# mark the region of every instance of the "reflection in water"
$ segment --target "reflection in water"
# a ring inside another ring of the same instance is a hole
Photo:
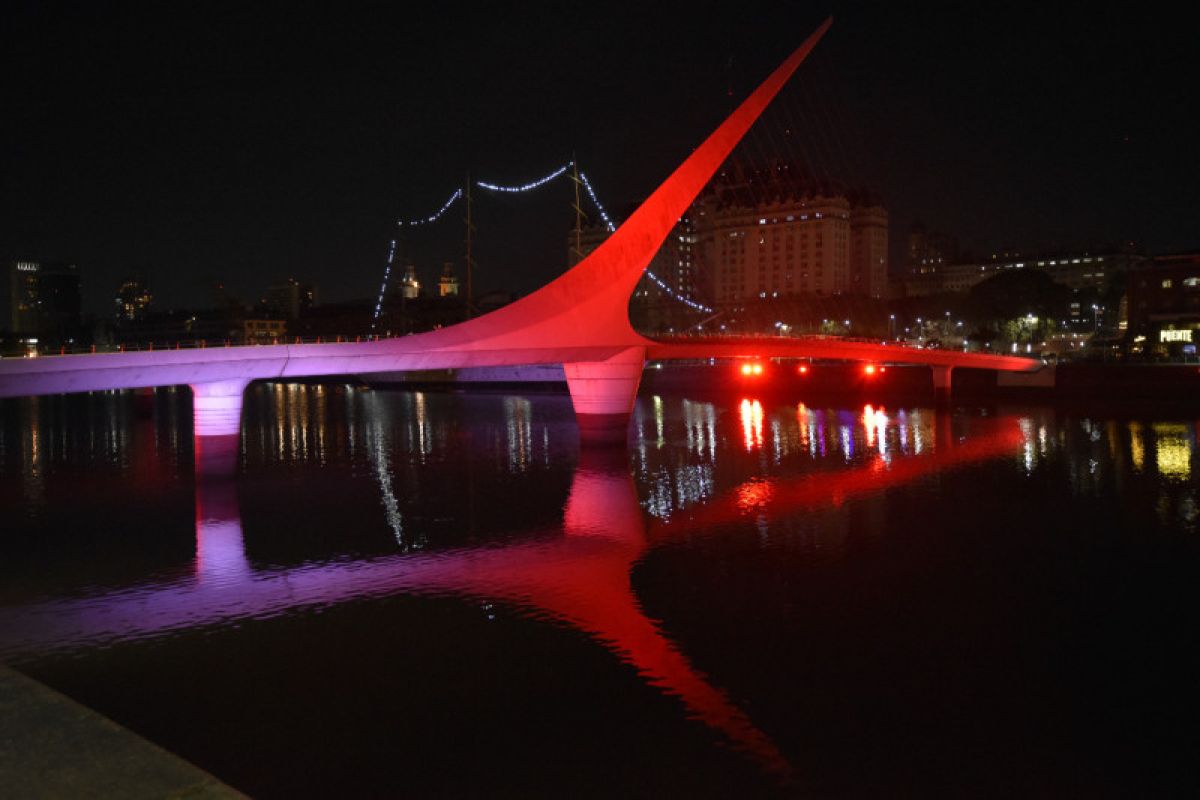
[[[582,455],[564,514],[561,537],[427,555],[401,556],[360,564],[329,563],[294,569],[251,571],[245,559],[234,482],[200,482],[197,492],[197,557],[193,579],[141,586],[81,599],[57,600],[0,610],[0,629],[7,630],[11,651],[71,649],[157,635],[240,617],[271,617],[300,606],[324,606],[352,599],[399,592],[453,594],[510,602],[547,615],[586,632],[633,666],[646,681],[681,700],[695,717],[716,728],[774,772],[786,772],[786,763],[768,739],[718,690],[697,674],[680,652],[643,613],[630,587],[629,571],[647,548],[642,515],[623,452]]]
[[[1184,424],[1156,423],[1152,427],[1155,439],[1156,463],[1159,474],[1168,479],[1182,481],[1190,478],[1193,433],[1189,426]]]
[[[193,577],[77,599],[54,600],[0,611],[0,627],[10,632],[8,645],[14,651],[70,649],[150,636],[239,617],[270,617],[298,607],[320,607],[352,599],[400,592],[450,594],[515,604],[584,631],[632,666],[649,683],[684,702],[689,714],[715,729],[773,773],[786,776],[789,767],[777,749],[723,693],[698,674],[675,644],[644,614],[630,584],[631,567],[645,555],[649,541],[661,543],[736,519],[752,519],[760,529],[768,518],[864,495],[955,465],[990,458],[1020,446],[1023,436],[1017,427],[998,425],[995,431],[916,457],[887,462],[881,457],[848,471],[746,481],[725,496],[692,508],[688,515],[661,523],[649,537],[624,452],[583,452],[562,518],[562,536],[515,541],[504,545],[395,556],[361,563],[325,563],[291,569],[251,570],[245,556],[234,482],[199,482],[196,499],[196,563]],[[376,428],[369,434],[389,524],[404,544],[382,436]]]
[[[701,531],[749,517],[756,519],[778,519],[801,510],[810,509],[828,504],[841,505],[847,500],[873,494],[894,486],[965,465],[1010,454],[1020,447],[1024,439],[1022,431],[1009,420],[1001,420],[962,442],[950,442],[946,447],[927,451],[924,455],[888,461],[879,456],[854,469],[785,478],[752,479],[740,485],[729,495],[715,500],[667,522],[656,534],[656,538],[668,538],[686,532]]]
[[[763,444],[763,411],[760,401],[756,400],[743,399],[739,408],[743,432],[744,445],[747,452],[753,451],[761,448]]]
[[[236,585],[251,578],[251,569],[246,556],[235,482],[231,480],[202,480],[196,482],[196,552],[194,573],[199,583],[207,583]]]
[[[687,441],[687,449],[699,456],[706,456],[708,460],[715,460],[717,443],[716,438],[716,412],[714,404],[710,402],[699,402],[683,399],[682,405]]]
[[[420,463],[425,463],[425,459],[432,451],[433,444],[427,410],[426,394],[422,392],[414,392],[411,396],[413,407],[413,413],[407,415],[412,421],[409,438],[410,446],[415,444],[415,452],[419,457]]]
[[[1128,427],[1130,442],[1130,451],[1133,468],[1135,472],[1142,472],[1144,468],[1145,455],[1144,455],[1143,432],[1141,424],[1134,422],[1129,422]]]
[[[380,416],[373,416],[371,424],[367,426],[368,448],[368,455],[371,462],[379,485],[388,525],[391,529],[398,545],[403,549],[407,549],[405,541],[402,517],[392,484],[392,472],[389,460],[387,442],[380,428]]]
[[[656,435],[656,447],[661,448],[665,443],[664,430],[665,426],[664,417],[664,406],[662,397],[656,394],[652,398]]]
[[[27,435],[22,442],[25,468],[22,473],[25,494],[33,503],[40,503],[44,497],[42,438],[42,427],[39,415],[41,403],[36,400],[31,399],[26,401],[29,409],[29,418],[24,427]]]
[[[445,459],[448,440],[444,396],[345,391],[343,404],[330,388],[274,385],[261,389],[268,416],[253,430],[259,459],[322,465],[359,453],[371,482],[378,486],[382,514],[396,542],[396,554],[360,560],[327,560],[290,568],[253,568],[246,556],[244,538],[254,542],[255,529],[243,531],[235,482],[196,482],[195,561],[191,573],[120,589],[65,596],[0,609],[0,658],[75,650],[247,618],[263,618],[395,593],[457,596],[486,606],[503,603],[586,633],[652,685],[681,702],[690,717],[703,722],[776,775],[787,775],[788,765],[774,744],[729,697],[694,667],[676,642],[645,614],[631,584],[631,571],[656,546],[678,546],[744,532],[764,538],[775,528],[793,525],[815,539],[821,514],[906,483],[994,459],[1015,476],[1062,467],[1070,492],[1094,497],[1135,480],[1162,523],[1195,526],[1198,515],[1193,475],[1195,423],[1120,424],[1083,418],[1060,423],[1048,414],[971,418],[867,405],[858,410],[816,409],[801,403],[765,413],[760,401],[747,399],[728,406],[661,396],[646,400],[655,425],[638,426],[634,477],[625,453],[584,453],[576,464],[558,535],[512,535],[484,546],[431,550],[420,522],[418,480]],[[496,446],[496,472],[521,476],[549,464],[550,433],[535,435],[533,405],[528,398],[506,397],[483,439]],[[122,421],[110,398],[97,414],[121,430],[86,433],[83,446],[98,452],[118,451],[131,460],[126,473],[143,492],[152,488],[172,447],[153,425]],[[36,402],[29,406],[28,426],[0,441],[0,454],[20,459],[24,501],[38,503],[47,468],[47,425]],[[870,500],[855,513],[874,514]],[[413,511],[405,521],[400,502]]]
[[[508,467],[511,473],[524,472],[529,468],[532,457],[532,405],[528,399],[515,396],[504,397],[504,409],[507,437]]]

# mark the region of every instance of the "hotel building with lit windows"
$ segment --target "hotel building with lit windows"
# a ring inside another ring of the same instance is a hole
[[[845,191],[829,184],[812,181],[784,163],[767,169],[741,167],[736,164],[718,174],[698,200],[694,210],[703,297],[714,303],[722,304],[806,294],[829,295],[853,294],[882,299],[888,297],[888,212],[870,193]]]
[[[733,164],[715,176],[673,231],[656,256],[634,294],[635,305],[689,305],[699,311],[714,306],[801,295],[859,295],[886,300],[888,294],[888,212],[879,201],[867,192],[848,192],[830,184],[811,181],[786,163],[763,169]],[[595,225],[580,232],[579,250],[583,256],[595,249],[609,234],[606,229]],[[576,263],[574,231],[568,235],[568,264]]]

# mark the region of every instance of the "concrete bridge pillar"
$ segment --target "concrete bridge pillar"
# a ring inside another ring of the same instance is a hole
[[[564,363],[564,371],[579,426],[581,444],[625,444],[628,424],[645,362],[645,347],[631,347],[604,361]]]
[[[949,405],[951,400],[952,374],[952,366],[932,365],[931,367],[936,405]]]
[[[244,390],[249,381],[245,379],[191,384],[193,399],[195,464],[197,478],[208,478],[232,475],[236,468]]]

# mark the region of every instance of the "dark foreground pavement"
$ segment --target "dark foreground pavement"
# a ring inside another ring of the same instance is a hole
[[[6,667],[0,666],[0,795],[17,798],[243,798],[241,794],[191,764],[45,686]]]

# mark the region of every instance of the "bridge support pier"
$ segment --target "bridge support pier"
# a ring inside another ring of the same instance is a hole
[[[198,479],[232,476],[235,471],[240,440],[241,415],[244,391],[249,381],[244,379],[190,384],[193,394],[195,470]]]
[[[564,371],[579,426],[581,445],[625,444],[627,436],[628,425],[645,361],[645,348],[638,346],[629,348],[602,362],[576,362],[564,363]]]
[[[949,406],[951,402],[952,372],[953,367],[941,365],[931,365],[935,400],[936,405],[941,406]]]

